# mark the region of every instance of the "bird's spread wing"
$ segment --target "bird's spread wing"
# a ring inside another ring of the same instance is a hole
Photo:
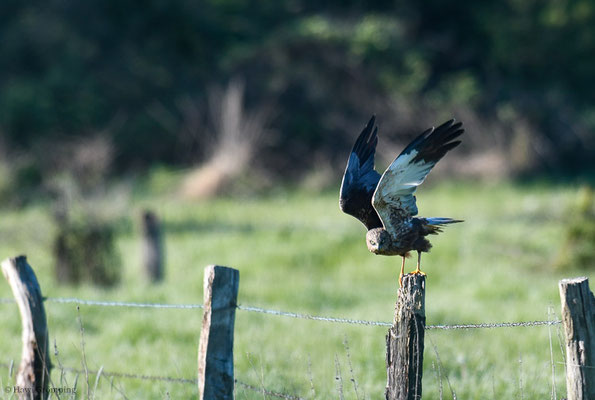
[[[408,217],[417,215],[418,211],[414,194],[415,190],[424,180],[434,166],[447,152],[462,143],[454,140],[464,132],[461,122],[455,123],[453,119],[436,128],[428,129],[412,141],[389,166],[382,176],[374,193],[372,203],[382,221],[385,228],[389,233],[394,234],[397,223]]]
[[[344,212],[357,218],[369,229],[381,227],[382,224],[376,212],[372,206],[372,197],[380,179],[380,174],[374,170],[374,158],[376,147],[378,141],[377,134],[377,127],[375,127],[375,117],[373,116],[360,134],[354,145],[345,170],[340,191],[340,207]]]

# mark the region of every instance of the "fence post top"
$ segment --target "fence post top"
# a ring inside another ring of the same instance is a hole
[[[580,277],[561,279],[559,282],[559,286],[562,287],[572,285],[579,285],[584,283],[588,284],[588,279],[585,275]]]
[[[210,271],[208,270],[213,270],[217,271],[218,270],[223,271],[227,270],[232,271],[238,271],[235,269],[230,267],[213,264],[212,264],[205,267],[205,272]]]
[[[7,258],[0,263],[1,268],[2,272],[6,279],[10,281],[10,275],[12,275],[12,271],[14,271],[20,276],[24,274],[27,275],[32,275],[36,283],[37,281],[34,272],[28,264],[27,259],[25,255],[19,255],[19,256]]]
[[[1,264],[3,265],[6,263],[15,262],[13,263],[18,264],[19,261],[27,261],[27,256],[22,254],[15,257],[10,257],[3,260]]]

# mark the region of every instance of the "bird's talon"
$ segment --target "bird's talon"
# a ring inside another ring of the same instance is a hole
[[[415,275],[427,276],[428,275],[420,270],[415,270],[411,272],[410,273],[410,274]]]

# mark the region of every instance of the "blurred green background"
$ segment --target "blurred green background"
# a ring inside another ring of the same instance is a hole
[[[465,121],[469,131],[464,150],[502,160],[500,168],[513,173],[579,171],[593,164],[595,116],[595,4],[591,1],[410,1],[263,1],[249,2],[228,0],[186,1],[59,1],[39,2],[6,1],[1,5],[0,124],[3,151],[13,159],[14,154],[32,157],[27,170],[30,180],[61,166],[51,155],[76,139],[101,137],[112,148],[113,173],[148,168],[156,164],[188,166],[209,158],[212,148],[209,138],[222,130],[213,111],[219,92],[232,85],[241,86],[244,118],[260,114],[259,130],[265,131],[252,166],[266,170],[275,177],[299,177],[326,161],[334,168],[341,166],[357,132],[373,112],[378,115],[382,138],[403,142],[420,131],[452,117]]]
[[[417,194],[420,215],[466,219],[433,239],[434,249],[421,260],[428,275],[427,314],[429,325],[559,319],[558,279],[581,275],[592,277],[595,266],[595,79],[595,3],[591,1],[316,1],[304,0],[243,2],[235,0],[185,1],[3,1],[0,8],[0,259],[26,253],[46,296],[165,303],[202,303],[202,272],[207,263],[227,265],[241,270],[240,303],[264,308],[368,320],[392,320],[400,259],[370,255],[366,248],[363,225],[338,209],[338,190],[350,147],[372,113],[379,123],[377,170],[382,171],[415,134],[453,117],[464,122],[463,144],[441,161]],[[81,320],[89,369],[186,378],[194,378],[201,311],[104,308],[46,302],[54,361],[53,383],[56,387],[78,385],[78,398],[178,398],[196,395],[195,385],[102,377],[61,375],[57,364],[82,369]],[[385,387],[384,329],[296,320],[237,311],[235,373],[240,382],[306,398],[381,398]],[[452,398],[450,385],[459,398],[559,398],[565,394],[560,326],[468,331],[430,331],[425,354],[424,391],[427,398]],[[163,235],[165,275],[161,282],[151,284],[143,273],[141,214],[148,209],[156,213]],[[20,360],[20,323],[15,304],[1,303],[0,365]],[[235,398],[271,398],[240,385]],[[0,385],[14,384],[14,371],[0,368]],[[0,283],[0,298],[11,298],[9,286]]]

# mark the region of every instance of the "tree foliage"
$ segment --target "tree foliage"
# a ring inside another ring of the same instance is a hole
[[[491,147],[494,143],[511,152],[521,126],[530,130],[527,146],[539,167],[577,169],[590,162],[594,150],[595,108],[595,3],[585,0],[519,0],[463,2],[436,0],[414,2],[392,1],[321,1],[151,0],[142,3],[125,0],[59,0],[23,2],[8,0],[0,4],[0,36],[3,40],[0,61],[0,126],[4,147],[42,155],[48,145],[76,136],[107,135],[116,150],[116,163],[119,170],[156,163],[184,164],[192,160],[184,143],[180,103],[191,97],[199,104],[207,102],[209,88],[238,78],[245,80],[247,109],[273,104],[277,111],[270,128],[278,133],[258,161],[270,163],[282,171],[309,167],[316,152],[332,158],[343,153],[361,126],[372,113],[383,115],[388,137],[399,128],[409,135],[454,114],[472,115],[478,128],[493,129],[498,138],[490,142],[489,134],[478,132]]]

